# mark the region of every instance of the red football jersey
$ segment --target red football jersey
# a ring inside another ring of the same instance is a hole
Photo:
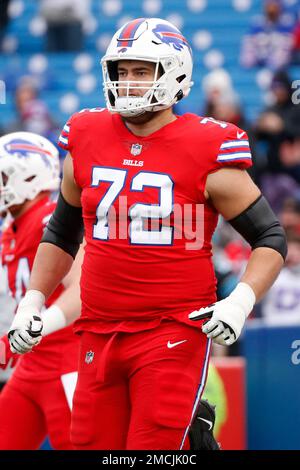
[[[81,280],[82,310],[81,318],[76,322],[76,329],[96,332],[133,331],[154,327],[164,318],[174,319],[195,326],[188,318],[189,313],[216,300],[216,283],[212,261],[211,241],[217,222],[218,215],[215,209],[205,198],[204,193],[207,175],[225,166],[233,166],[245,169],[252,165],[248,139],[245,132],[233,125],[189,114],[180,117],[149,136],[139,137],[130,132],[119,115],[95,108],[90,110],[84,110],[72,116],[65,126],[59,140],[60,145],[71,152],[76,183],[82,190],[82,202],[86,244]]]
[[[28,286],[31,271],[35,255],[45,227],[55,207],[54,203],[46,197],[37,202],[5,229],[2,236],[2,264],[7,274],[8,288],[18,304],[23,297]],[[17,377],[35,380],[49,379],[58,375],[77,370],[78,352],[78,339],[70,326],[45,337],[38,346],[34,348],[33,352],[20,356],[15,372]],[[63,291],[64,287],[60,284],[45,304],[48,308]]]

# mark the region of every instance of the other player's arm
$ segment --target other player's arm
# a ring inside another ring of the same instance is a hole
[[[43,337],[67,326],[74,322],[80,315],[81,309],[80,286],[81,267],[84,253],[83,246],[81,246],[77,254],[70,271],[65,277],[62,282],[65,288],[61,294],[49,308],[42,313],[42,320],[43,324],[42,335]]]
[[[235,168],[223,168],[207,177],[206,195],[220,214],[249,242],[252,248],[252,253],[241,281],[229,296],[216,304],[212,308],[207,307],[191,314],[190,318],[194,320],[201,319],[200,315],[211,312],[213,318],[203,326],[203,331],[216,342],[220,344],[232,344],[240,334],[246,318],[251,312],[256,301],[260,300],[271,286],[282,268],[287,251],[286,238],[283,230],[269,205],[249,176],[246,171]]]
[[[42,311],[39,315],[35,315],[35,321],[30,333],[21,328],[10,335],[10,344],[11,352],[19,354],[23,354],[30,351],[40,342],[41,338],[61,329],[66,327],[79,317],[81,309],[80,287],[79,284],[81,271],[81,267],[83,259],[83,246],[81,246],[74,261],[71,269],[62,281],[65,288],[61,294],[50,307]],[[40,326],[40,328],[32,339],[32,332],[35,332],[34,328]],[[6,357],[11,357],[16,360],[14,355],[8,354],[6,349]],[[7,346],[6,341],[3,345]]]
[[[41,292],[44,296],[46,300],[70,270],[74,259],[81,243],[83,230],[83,225],[81,211],[81,190],[75,182],[74,177],[73,162],[71,157],[68,153],[64,161],[63,172],[63,176],[60,194],[56,208],[49,222],[41,243],[37,251],[32,271],[28,290],[35,290]]]
[[[8,334],[12,350],[21,353],[27,352],[40,342],[42,328],[41,311],[45,301],[70,270],[82,240],[83,230],[80,197],[81,192],[74,179],[72,158],[68,154],[64,163],[64,170],[61,191],[56,208],[51,217],[36,255],[32,271],[28,290],[20,303]]]

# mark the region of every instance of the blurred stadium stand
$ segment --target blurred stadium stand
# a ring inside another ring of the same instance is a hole
[[[122,24],[130,18],[146,16],[154,16],[163,17],[172,21],[180,27],[193,46],[195,63],[194,74],[194,86],[189,97],[183,101],[181,110],[201,113],[202,99],[201,81],[204,75],[213,68],[223,66],[231,75],[235,89],[239,93],[246,116],[252,121],[262,107],[262,97],[266,71],[257,69],[245,70],[239,64],[241,38],[248,28],[250,18],[261,11],[262,2],[258,0],[216,0],[208,2],[207,0],[150,0],[144,0],[139,4],[134,0],[92,0],[91,17],[87,19],[85,26],[86,37],[84,50],[79,54],[68,53],[44,54],[46,24],[38,13],[38,2],[34,0],[12,0],[9,9],[11,19],[4,43],[5,52],[0,55],[0,79],[4,80],[7,88],[6,105],[0,107],[0,128],[15,117],[13,92],[19,77],[25,74],[35,75],[41,89],[41,97],[48,105],[55,119],[62,124],[72,112],[85,107],[91,107],[104,104],[101,88],[102,79],[99,61],[104,52],[112,33]],[[297,68],[293,71],[295,75],[299,69]]]

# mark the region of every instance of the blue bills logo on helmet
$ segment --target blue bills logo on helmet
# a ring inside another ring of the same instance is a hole
[[[32,142],[21,139],[13,139],[4,145],[6,152],[10,154],[19,158],[26,158],[30,156],[35,153],[41,156],[46,166],[50,167],[51,166],[46,156],[52,156],[51,152],[38,146],[33,144]]]
[[[165,24],[157,24],[157,26],[152,30],[159,40],[164,43],[174,47],[178,51],[182,50],[185,45],[189,50],[191,50],[188,42],[182,34],[174,27],[169,26]]]

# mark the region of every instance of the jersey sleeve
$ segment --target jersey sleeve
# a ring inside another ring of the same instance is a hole
[[[58,145],[63,149],[67,151],[71,151],[71,132],[72,120],[72,116],[66,123],[63,128],[58,139]]]
[[[223,167],[237,167],[241,169],[246,169],[252,167],[252,158],[251,151],[248,138],[247,133],[234,125],[230,125],[229,129],[224,138],[217,153],[216,158],[214,165],[214,171]]]
[[[72,152],[73,144],[77,131],[78,125],[77,127],[78,119],[81,123],[80,117],[82,116],[84,118],[91,113],[101,112],[105,109],[101,108],[96,108],[88,109],[90,108],[85,108],[80,111],[73,114],[66,123],[63,128],[58,139],[58,145],[63,149],[67,151]]]
[[[52,201],[47,202],[49,203],[43,205],[42,207],[37,210],[32,214],[34,227],[36,227],[36,235],[38,239],[39,239],[41,235],[44,231],[54,211],[56,206],[56,202]]]

